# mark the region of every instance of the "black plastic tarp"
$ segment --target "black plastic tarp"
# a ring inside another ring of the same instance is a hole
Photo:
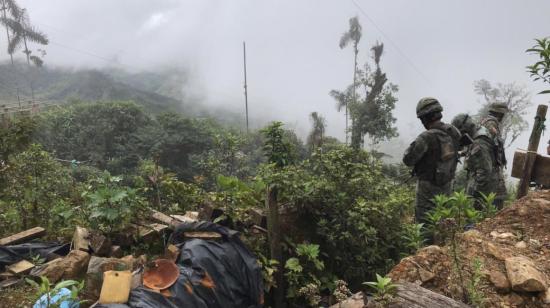
[[[4,246],[0,246],[0,270],[4,270],[5,266],[15,263],[24,259],[29,260],[38,255],[45,260],[49,260],[59,256],[67,255],[70,249],[70,244],[63,244],[56,242],[33,241],[27,243],[15,245]]]
[[[176,283],[169,288],[171,296],[166,297],[161,294],[143,287],[139,287],[131,291],[128,305],[98,305],[97,308],[118,308],[122,307],[143,308],[174,307],[243,308],[263,307],[263,289],[261,269],[254,254],[246,247],[238,237],[238,233],[222,226],[209,222],[181,223],[170,237],[170,242],[180,248],[181,253],[177,263],[180,271],[180,275]],[[219,232],[222,236],[221,240],[209,240],[195,239],[184,241],[183,233],[190,231],[200,231]]]

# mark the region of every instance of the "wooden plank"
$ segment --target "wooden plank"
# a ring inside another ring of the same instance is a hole
[[[184,232],[184,236],[186,239],[190,239],[194,238],[206,240],[216,240],[221,239],[222,235],[216,232],[207,232],[195,231],[191,231],[189,232]]]
[[[534,170],[536,157],[541,135],[544,128],[544,122],[548,107],[547,105],[539,105],[538,107],[529,141],[528,149],[524,164],[522,169],[522,175],[520,178],[520,182],[518,187],[517,196],[518,199],[526,195],[529,189],[529,185],[532,179],[532,174]]]
[[[531,177],[531,181],[535,182],[541,185],[550,186],[550,156],[537,155],[535,161],[533,171]],[[523,167],[525,163],[525,158],[527,155],[526,151],[522,150],[517,150],[514,155],[511,176],[517,178],[521,178],[523,174]]]
[[[138,230],[139,236],[143,241],[148,241],[152,239],[157,234],[161,234],[166,231],[169,227],[168,226],[163,224],[154,223],[146,226],[140,226]]]
[[[169,216],[161,212],[154,210],[152,212],[152,218],[157,221],[172,228],[174,228],[181,223],[179,220]]]
[[[36,227],[13,235],[0,239],[0,245],[4,246],[5,245],[12,245],[22,243],[45,235],[46,234],[46,230],[44,228],[40,227]]]
[[[182,222],[194,222],[198,221],[198,219],[199,213],[194,211],[189,211],[182,215],[170,215],[170,217],[171,217],[178,220]]]
[[[25,260],[22,260],[9,266],[7,268],[8,271],[16,275],[23,275],[28,273],[36,266],[33,264]]]

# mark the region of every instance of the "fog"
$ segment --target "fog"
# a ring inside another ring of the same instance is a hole
[[[332,89],[342,89],[352,82],[353,58],[351,49],[341,50],[338,45],[341,34],[347,30],[349,18],[357,15],[364,29],[360,47],[360,64],[369,57],[369,49],[377,40],[386,44],[381,66],[391,82],[399,86],[398,101],[395,112],[400,138],[408,143],[422,128],[414,113],[416,102],[423,96],[436,96],[445,107],[444,118],[448,121],[459,112],[475,112],[481,104],[473,91],[473,82],[482,78],[494,82],[515,82],[526,85],[532,92],[533,106],[529,111],[530,124],[537,104],[546,103],[550,96],[534,95],[544,87],[529,80],[525,67],[535,59],[524,51],[533,45],[533,39],[549,35],[550,21],[546,16],[550,9],[550,2],[546,0],[517,1],[507,0],[477,1],[405,0],[383,1],[347,0],[339,1],[317,0],[298,1],[294,0],[261,1],[253,0],[214,1],[136,0],[100,0],[90,1],[58,0],[40,1],[22,0],[21,5],[29,10],[31,21],[48,34],[51,41],[45,61],[51,66],[86,67],[118,67],[130,70],[153,70],[165,67],[183,67],[189,74],[190,84],[182,85],[182,89],[212,105],[244,109],[243,87],[242,42],[247,43],[249,100],[252,126],[258,127],[266,119],[281,119],[304,136],[310,126],[308,114],[316,110],[326,117],[328,124],[327,133],[343,140],[344,114],[336,111],[335,102],[327,93]],[[526,131],[511,148],[526,146],[530,131]],[[546,144],[544,136],[540,149]]]

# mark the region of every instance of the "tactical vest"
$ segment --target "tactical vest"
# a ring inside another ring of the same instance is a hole
[[[430,129],[424,133],[427,138],[428,146],[428,150],[420,161],[415,165],[415,173],[419,179],[431,182],[436,185],[441,186],[447,184],[454,178],[458,161],[458,142],[460,138],[460,134],[454,126],[442,123],[436,127]]]

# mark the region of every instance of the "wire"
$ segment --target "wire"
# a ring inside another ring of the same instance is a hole
[[[368,20],[382,35],[397,51],[411,67],[414,70],[429,84],[433,83],[428,79],[426,75],[421,72],[420,70],[412,61],[398,46],[376,23],[355,0],[351,0],[351,1],[357,8]]]

